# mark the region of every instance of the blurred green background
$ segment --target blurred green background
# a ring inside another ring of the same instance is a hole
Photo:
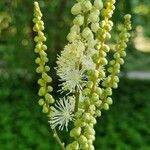
[[[33,0],[1,0],[0,3],[0,105],[0,150],[59,150],[57,144],[53,138],[45,115],[41,113],[41,109],[37,103],[38,98],[37,95],[38,86],[36,83],[38,77],[35,72],[36,65],[34,63],[35,55],[33,50],[35,45],[33,41],[34,33],[32,32]],[[117,0],[116,10],[113,19],[116,26],[112,34],[115,39],[122,20],[122,16],[127,13],[132,13],[133,28],[131,41],[127,50],[128,54],[125,65],[122,70],[123,74],[120,84],[119,89],[114,91],[113,100],[114,98],[114,103],[110,110],[104,113],[98,121],[96,128],[97,136],[95,143],[96,150],[150,150],[150,27],[150,0]],[[73,17],[70,13],[70,8],[76,0],[39,0],[42,11],[44,15],[43,19],[46,27],[45,32],[47,39],[48,53],[50,61],[49,66],[55,66],[56,56],[67,42],[65,38],[69,29]],[[51,73],[54,79],[53,86],[57,87],[57,77],[53,74],[56,72],[52,68]]]

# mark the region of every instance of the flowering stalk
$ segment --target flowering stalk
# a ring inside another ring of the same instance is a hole
[[[61,52],[57,59],[56,64],[57,62],[56,72],[60,79],[60,92],[67,92],[66,96],[55,101],[50,92],[52,92],[52,87],[48,85],[52,80],[50,76],[46,73],[51,69],[46,64],[48,60],[46,52],[47,47],[44,43],[46,39],[42,31],[44,30],[44,24],[41,19],[42,15],[37,2],[35,2],[34,17],[33,21],[35,25],[33,29],[38,34],[35,38],[36,46],[34,51],[40,55],[36,60],[36,63],[40,66],[35,70],[42,75],[38,82],[40,86],[39,95],[43,97],[39,100],[39,104],[43,107],[43,112],[49,114],[49,122],[52,130],[57,141],[63,150],[94,150],[93,142],[95,139],[95,134],[94,125],[97,123],[96,118],[101,116],[101,110],[103,109],[108,110],[110,105],[112,104],[112,88],[117,88],[119,80],[118,75],[120,71],[120,67],[124,62],[123,58],[126,56],[125,49],[130,36],[128,32],[131,28],[130,15],[125,15],[124,27],[119,36],[119,40],[116,46],[116,50],[111,61],[107,62],[107,53],[111,50],[107,42],[111,37],[110,31],[112,30],[113,24],[111,18],[115,9],[115,0],[106,0],[103,4],[103,0],[77,0],[70,12],[74,15],[73,25],[70,30],[70,32],[67,36],[68,43]],[[68,145],[61,142],[56,130],[57,127],[60,130],[66,129],[68,132],[68,124],[72,121],[74,126],[69,132],[72,141]]]
[[[41,74],[41,78],[39,78],[38,83],[40,86],[40,88],[38,94],[41,97],[38,102],[40,106],[44,107],[43,108],[42,111],[43,113],[47,113],[50,115],[52,111],[50,105],[52,105],[54,103],[54,99],[50,92],[52,92],[53,88],[49,85],[48,84],[52,82],[52,78],[48,75],[49,70],[50,72],[50,67],[45,64],[48,62],[47,54],[45,51],[47,50],[47,46],[43,43],[46,41],[46,37],[45,37],[43,32],[44,28],[44,22],[40,19],[42,18],[42,14],[40,10],[39,6],[37,2],[34,2],[34,17],[33,21],[35,25],[34,25],[33,29],[37,34],[34,39],[35,43],[36,41],[35,51],[38,55],[38,56],[35,61],[35,63],[39,65],[36,70],[37,73]],[[65,149],[63,144],[60,139],[55,128],[53,128],[52,132],[53,130],[54,137],[58,142],[62,148],[63,149]]]

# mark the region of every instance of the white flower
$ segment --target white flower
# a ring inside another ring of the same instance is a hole
[[[75,69],[71,70],[65,73],[63,78],[59,80],[62,81],[66,81],[59,85],[62,86],[62,90],[66,91],[69,90],[70,92],[74,92],[76,88],[77,91],[81,91],[83,86],[84,86],[86,81],[85,80],[85,76],[84,74],[85,70],[84,70]]]
[[[72,43],[67,45],[61,53],[62,54],[58,57],[56,72],[57,70],[57,74],[60,78],[60,81],[64,82],[61,84],[62,88],[62,91],[67,91],[67,90],[74,93],[75,89],[80,90],[82,89],[84,81],[84,69],[82,69],[81,64],[81,59],[83,55],[85,48],[84,44],[80,41],[76,41]]]
[[[65,127],[68,132],[68,126],[69,122],[74,120],[74,116],[73,112],[74,114],[75,102],[75,97],[73,96],[68,96],[67,98],[63,97],[65,98],[61,98],[61,99],[56,101],[55,107],[50,108],[52,109],[51,113],[49,117],[50,117],[50,121],[49,122],[52,129],[53,129],[57,126],[59,126],[59,130],[63,130],[64,128]]]

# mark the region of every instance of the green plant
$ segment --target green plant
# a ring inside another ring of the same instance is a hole
[[[43,33],[44,27],[44,22],[40,19],[43,17],[37,2],[34,3],[34,17],[33,21],[35,24],[33,29],[37,34],[34,39],[36,43],[35,51],[38,55],[35,62],[39,65],[36,70],[37,73],[41,74],[41,78],[37,81],[40,86],[38,95],[41,97],[39,103],[43,108],[43,113],[48,114],[50,125],[57,141],[63,150],[77,150],[81,149],[86,150],[94,150],[93,142],[95,139],[95,134],[94,125],[97,123],[96,118],[101,116],[101,110],[108,110],[110,105],[112,104],[112,89],[118,87],[119,78],[118,77],[118,73],[120,73],[120,66],[125,63],[123,59],[126,55],[125,49],[130,36],[128,32],[131,28],[131,17],[129,14],[124,16],[124,22],[121,33],[119,35],[119,39],[115,47],[115,51],[111,59],[107,59],[107,55],[110,50],[110,47],[107,42],[111,37],[110,31],[112,30],[113,24],[111,20],[115,6],[115,0],[107,0],[103,2],[102,0],[77,0],[77,3],[72,7],[71,12],[75,17],[73,21],[73,24],[67,37],[68,43],[57,59],[57,65],[56,70],[61,82],[61,87],[60,91],[66,95],[55,102],[55,98],[50,94],[54,89],[48,84],[52,82],[52,78],[48,74],[50,68],[46,64],[48,60],[46,51],[48,47],[43,43],[47,40]],[[65,144],[62,142],[56,129],[58,126],[61,131],[65,127],[68,132],[68,127],[69,129],[70,137],[70,141]],[[74,122],[70,130],[68,126],[70,121]]]

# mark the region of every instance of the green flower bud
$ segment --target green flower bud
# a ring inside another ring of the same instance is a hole
[[[95,115],[96,117],[100,117],[101,115],[101,111],[100,110],[96,110]]]
[[[45,82],[43,79],[39,79],[38,82],[39,85],[41,86],[45,86],[46,83]]]
[[[110,97],[108,97],[106,101],[106,102],[108,105],[112,105],[113,103],[112,98]]]
[[[90,22],[94,23],[98,23],[99,21],[99,15],[93,12],[91,13],[90,14],[88,20]]]
[[[43,66],[39,66],[38,68],[37,66],[36,72],[38,73],[42,73],[44,69]]]
[[[107,65],[108,62],[106,58],[100,58],[100,64],[103,65]]]
[[[42,111],[44,113],[48,113],[49,111],[49,109],[44,103]]]
[[[110,67],[107,69],[109,73],[112,73],[113,71],[113,67]]]
[[[90,94],[91,90],[88,88],[86,88],[83,90],[83,94],[86,95]]]
[[[93,82],[92,81],[88,81],[86,84],[86,87],[90,89],[92,88],[93,84]]]
[[[77,119],[76,121],[75,119],[74,125],[77,127],[84,127],[86,124],[84,119],[84,121],[79,119]]]
[[[99,23],[92,23],[91,26],[92,31],[96,33],[98,31],[99,27]]]
[[[81,132],[81,127],[76,127],[70,131],[70,136],[72,137],[76,137],[80,136]]]
[[[120,54],[121,57],[126,57],[126,52],[125,51],[121,51]]]
[[[82,5],[82,8],[84,12],[90,11],[92,9],[92,5],[90,1],[84,1]]]
[[[82,119],[86,122],[88,122],[89,121],[91,117],[90,113],[84,113],[82,117]]]
[[[103,45],[103,47],[101,49],[106,52],[109,52],[110,50],[109,46],[107,45]]]
[[[76,39],[77,35],[75,32],[70,32],[67,36],[67,40],[70,42],[72,42]]]
[[[103,109],[105,110],[109,110],[109,105],[106,103],[103,104]]]
[[[73,25],[70,30],[71,32],[79,34],[77,33],[80,33],[80,27],[77,25]]]
[[[42,78],[47,82],[52,82],[52,78],[50,76],[49,77],[47,73],[42,73]]]
[[[105,93],[108,95],[112,95],[112,89],[109,87],[105,89]]]
[[[43,106],[45,104],[44,99],[41,98],[41,100],[40,98],[38,102],[40,106]]]
[[[114,82],[112,86],[114,89],[118,88],[118,84]]]
[[[99,95],[103,94],[102,93],[102,89],[100,87],[96,87],[95,92]]]
[[[100,100],[95,101],[94,103],[96,107],[100,107],[102,103],[102,101]]]
[[[82,12],[81,11],[82,8],[80,3],[77,3],[72,7],[71,12],[73,15],[77,15]]]
[[[100,70],[99,74],[99,78],[104,78],[106,76],[104,70]]]
[[[92,35],[93,35],[90,29],[90,28],[87,27],[83,29],[85,30],[82,31],[82,36],[86,39],[87,39]]]
[[[89,148],[88,146],[87,150],[95,150],[94,145],[93,147],[92,142],[90,146],[89,144]]]
[[[103,3],[102,0],[95,0],[94,3],[95,8],[99,9],[100,11],[103,7]]]
[[[78,139],[78,140],[80,144],[80,145],[84,145],[87,144],[87,138],[85,136],[81,135]]]
[[[109,63],[110,65],[114,65],[116,63],[115,60],[111,60]]]
[[[85,133],[83,134],[88,135],[95,135],[95,131],[92,127],[88,126],[86,126],[84,131]]]
[[[54,103],[54,100],[52,96],[48,93],[45,95],[45,100],[49,103]]]
[[[91,115],[94,115],[95,113],[96,108],[95,105],[92,105],[88,104],[90,105],[88,111]]]
[[[93,100],[91,101],[95,101],[99,100],[99,95],[97,93],[93,93],[91,99]]]
[[[73,21],[74,24],[79,26],[83,25],[84,21],[84,17],[81,15],[79,15],[76,17],[75,18]]]
[[[45,87],[41,87],[39,90],[38,95],[40,96],[44,96],[46,94],[46,90]]]
[[[39,57],[37,58],[36,58],[35,62],[36,64],[40,64],[41,60]]]
[[[50,71],[50,67],[49,66],[45,66],[45,70],[46,72]]]
[[[99,55],[98,54],[94,54],[92,57],[93,62],[95,63],[99,63],[100,59],[99,60]]]
[[[47,89],[48,92],[52,92],[53,91],[53,87],[52,86],[48,86]]]
[[[118,62],[121,66],[122,65],[124,64],[124,60],[122,58],[118,58]]]

